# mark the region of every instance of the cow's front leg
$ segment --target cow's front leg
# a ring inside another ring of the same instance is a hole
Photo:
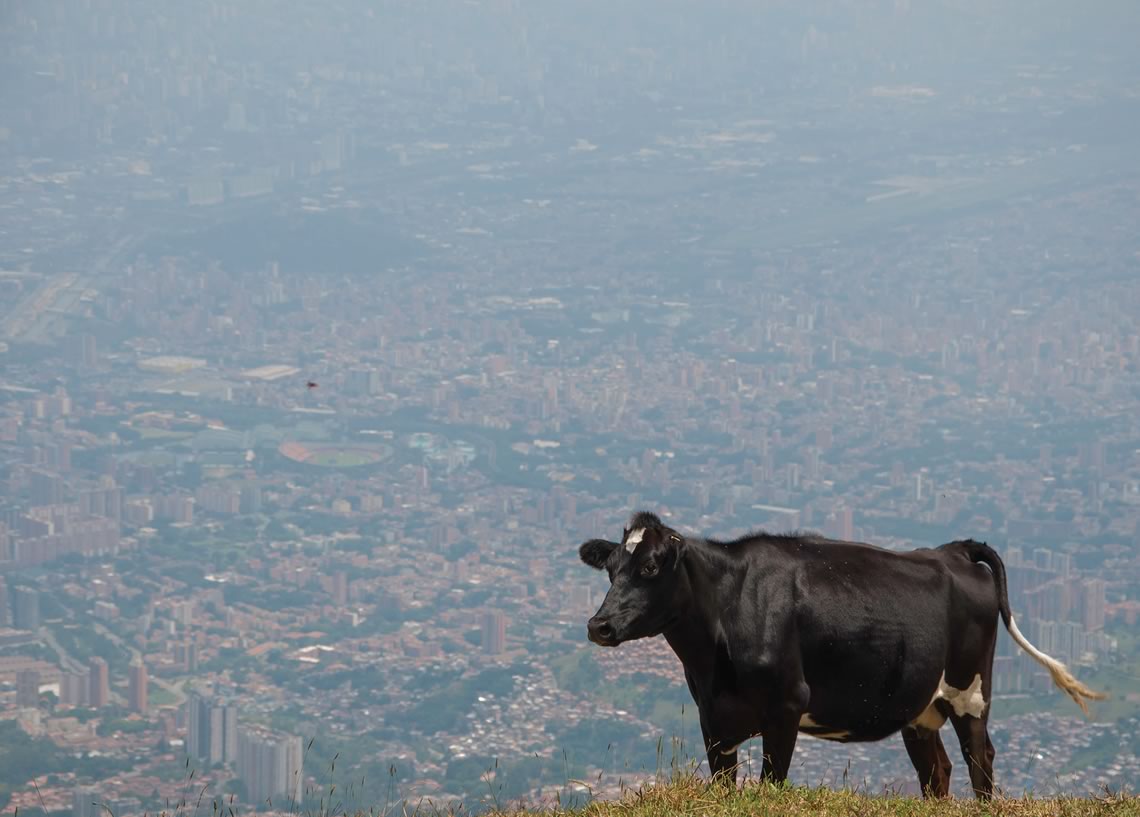
[[[736,746],[730,745],[726,746],[717,742],[708,747],[707,751],[710,770],[713,780],[732,787],[736,787],[738,767],[738,750]]]
[[[781,694],[772,697],[766,725],[763,730],[763,762],[761,779],[773,783],[781,783],[787,780],[792,757],[797,739],[801,715],[806,711],[810,698],[810,689],[801,676],[775,688],[782,690]]]
[[[787,780],[791,762],[798,734],[799,714],[784,710],[780,715],[772,720],[763,732],[763,763],[761,775],[762,780],[774,783],[781,783]]]
[[[721,739],[713,734],[702,719],[702,731],[708,759],[710,774],[713,780],[735,787],[737,777],[738,759],[737,744]]]

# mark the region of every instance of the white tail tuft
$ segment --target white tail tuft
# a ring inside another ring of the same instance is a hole
[[[1055,685],[1068,694],[1080,707],[1087,717],[1089,710],[1085,699],[1094,700],[1102,700],[1106,698],[1105,694],[1093,691],[1076,679],[1069,671],[1064,664],[1040,651],[1029,642],[1020,631],[1011,615],[1009,621],[1008,631],[1015,642],[1033,658],[1048,670]]]

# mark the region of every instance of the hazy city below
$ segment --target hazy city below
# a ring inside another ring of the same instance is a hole
[[[0,1],[0,782],[0,810],[31,815],[142,817],[197,799],[236,811],[383,810],[397,802],[583,802],[703,759],[698,720],[678,661],[661,638],[604,650],[587,643],[585,623],[603,598],[607,579],[578,562],[577,545],[592,537],[618,538],[632,510],[645,508],[695,536],[804,529],[904,550],[972,536],[997,548],[1008,566],[1011,606],[1026,637],[1109,697],[1088,720],[1002,632],[998,639],[991,722],[998,787],[1013,795],[1115,791],[1140,781],[1140,73],[1136,3],[960,0],[824,2],[468,0],[156,3],[152,0]],[[800,737],[792,782],[918,792],[901,738],[849,746]],[[743,747],[746,778],[758,776],[760,747]],[[954,742],[954,793],[970,794]]]

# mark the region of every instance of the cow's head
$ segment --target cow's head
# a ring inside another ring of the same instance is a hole
[[[678,613],[679,568],[684,547],[684,538],[676,531],[666,526],[653,513],[641,512],[634,515],[619,544],[598,538],[586,542],[578,549],[581,560],[592,568],[608,570],[611,586],[599,610],[588,622],[588,638],[600,646],[616,646],[622,642],[659,635],[672,624]]]

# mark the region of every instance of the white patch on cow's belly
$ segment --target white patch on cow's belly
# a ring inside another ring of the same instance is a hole
[[[635,550],[637,546],[642,540],[645,530],[643,527],[632,531],[627,536],[625,544],[625,549],[632,554]]]
[[[979,718],[985,713],[986,703],[982,690],[982,676],[977,673],[970,685],[965,689],[958,689],[947,684],[944,672],[930,703],[910,725],[917,726],[936,731],[945,723],[946,718],[935,704],[940,700],[947,701],[956,715],[960,717],[968,715]]]
[[[845,739],[850,737],[850,732],[845,730],[835,730],[826,732],[807,732],[812,736],[824,739],[837,740]],[[801,730],[814,729],[825,729],[827,728],[815,722],[809,713],[805,713],[799,720],[799,727]]]
[[[946,718],[938,708],[934,705],[934,701],[930,703],[918,717],[911,722],[910,726],[920,727],[932,731],[937,731],[944,725]],[[940,697],[936,692],[934,700]]]

